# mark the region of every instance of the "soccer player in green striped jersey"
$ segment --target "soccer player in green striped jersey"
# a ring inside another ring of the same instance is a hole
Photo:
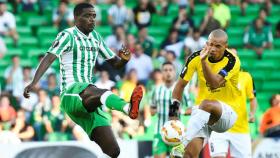
[[[154,116],[156,112],[158,116],[158,120],[157,125],[155,129],[155,135],[153,141],[153,154],[155,158],[166,158],[166,153],[171,151],[171,147],[165,144],[162,139],[160,134],[160,130],[164,123],[169,120],[168,116],[169,112],[169,106],[171,103],[172,96],[172,92],[175,86],[176,74],[176,70],[174,65],[170,62],[166,62],[164,63],[163,63],[161,71],[162,71],[164,83],[162,85],[158,86],[154,89],[152,93],[151,104],[151,111]],[[187,93],[184,93],[183,98],[183,104],[185,104],[190,105]]]
[[[24,90],[24,96],[29,99],[29,93],[34,87],[41,77],[56,58],[59,58],[60,63],[61,89],[61,109],[66,112],[73,121],[81,126],[87,133],[90,139],[96,142],[101,148],[104,154],[101,156],[105,158],[111,157],[114,158],[118,156],[120,152],[120,150],[111,128],[108,118],[104,114],[106,113],[101,110],[101,105],[106,105],[108,108],[117,110],[126,113],[130,118],[135,119],[138,117],[139,104],[143,95],[142,87],[136,87],[132,94],[130,103],[125,102],[125,101],[106,89],[99,89],[92,84],[93,68],[94,68],[97,57],[100,56],[116,68],[121,68],[129,61],[131,54],[127,48],[123,47],[119,52],[119,56],[115,55],[105,44],[99,33],[94,30],[96,14],[92,5],[87,3],[80,3],[74,7],[74,14],[75,26],[64,30],[60,32],[45,56],[39,65],[32,81]]]

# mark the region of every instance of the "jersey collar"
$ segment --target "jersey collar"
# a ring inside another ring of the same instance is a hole
[[[90,34],[87,36],[82,32],[75,26],[75,28],[80,35],[85,39],[93,39],[93,37],[92,33],[88,33]]]

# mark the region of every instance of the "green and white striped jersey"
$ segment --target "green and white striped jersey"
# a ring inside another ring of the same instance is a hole
[[[151,107],[155,107],[157,110],[158,120],[157,125],[155,131],[155,133],[159,133],[161,128],[164,124],[168,120],[169,106],[171,103],[172,96],[172,92],[175,86],[175,83],[170,87],[169,88],[164,85],[165,84],[155,87],[152,93],[151,103]],[[185,107],[191,106],[191,102],[189,98],[188,94],[186,90],[185,89],[183,94],[181,108],[182,110],[182,106],[187,106]]]
[[[77,27],[73,27],[66,29],[59,33],[56,38],[52,45],[47,52],[54,54],[59,58],[60,64],[61,94],[68,87],[72,84],[77,82],[90,83],[92,82],[93,73],[93,69],[95,65],[98,55],[100,54],[102,58],[106,60],[114,57],[115,53],[110,50],[105,44],[104,40],[102,38],[99,33],[94,30],[87,36],[80,31]]]

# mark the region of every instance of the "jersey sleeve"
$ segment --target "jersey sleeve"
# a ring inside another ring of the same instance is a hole
[[[191,80],[193,75],[196,70],[196,68],[198,61],[199,53],[201,52],[196,52],[194,53],[188,58],[186,63],[182,71],[181,72],[180,76],[183,80],[188,81],[190,81]]]
[[[72,39],[73,40],[68,32],[64,31],[63,31],[59,33],[56,38],[52,44],[52,46],[48,49],[48,53],[51,53],[57,56],[57,57],[63,53],[66,52],[70,51],[72,43]]]
[[[155,88],[151,91],[150,96],[150,104],[149,102],[150,106],[150,107],[155,108],[156,108],[156,88]]]
[[[226,52],[225,57],[229,58],[228,59],[228,62],[225,67],[224,67],[220,70],[218,74],[219,74],[224,77],[225,80],[229,80],[233,76],[240,72],[240,62],[239,58],[228,52]]]
[[[251,99],[255,98],[256,94],[256,92],[253,79],[249,73],[248,73],[246,79],[247,81],[246,84],[247,82],[246,87],[246,94],[247,98]]]
[[[103,59],[108,60],[108,59],[112,59],[115,55],[115,54],[105,43],[103,39],[99,33],[98,35],[100,44],[99,47],[99,53]]]

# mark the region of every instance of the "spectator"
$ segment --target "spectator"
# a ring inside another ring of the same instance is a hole
[[[39,87],[43,87],[43,88],[48,86],[48,78],[47,78],[49,74],[56,73],[55,69],[51,67],[49,67],[45,73],[41,78],[39,82]],[[39,55],[38,58],[38,62],[39,62],[43,59],[44,55]],[[32,69],[32,75],[36,74],[35,73],[35,69]]]
[[[6,10],[6,0],[0,0],[0,36],[4,37],[7,36],[11,36],[13,38],[14,42],[14,46],[17,46],[18,36],[16,29],[16,23],[15,18],[13,14],[7,11]]]
[[[54,8],[54,5],[52,0],[38,0],[39,14],[42,15],[43,15],[46,9],[50,8]]]
[[[94,6],[94,9],[96,14],[95,21],[95,25],[98,26],[101,24],[102,19],[102,15],[100,7],[97,5],[97,0],[88,0],[86,1]]]
[[[149,2],[149,0],[139,0],[138,3],[138,5],[133,9],[134,17],[134,21],[138,28],[142,27],[146,27],[150,26],[152,20],[152,16],[155,12],[156,14],[156,9],[153,3]]]
[[[128,34],[126,40],[126,45],[128,49],[129,49],[132,54],[136,53],[135,52],[135,48],[136,40],[134,35],[132,34]]]
[[[11,105],[9,97],[5,95],[1,95],[3,96],[0,96],[0,123],[4,125],[3,126],[2,128],[5,130],[9,130],[12,123],[15,120],[16,116],[16,112],[15,110]]]
[[[114,26],[123,25],[126,27],[131,20],[131,14],[132,14],[130,10],[125,6],[125,0],[116,0],[116,4],[113,5],[109,8],[108,13],[108,21],[110,25],[114,27]]]
[[[221,26],[218,20],[216,20],[213,16],[213,9],[211,8],[210,7],[204,17],[203,21],[200,27],[200,31],[202,35],[206,37],[207,36],[214,30],[217,29],[221,28]]]
[[[115,84],[115,82],[114,82],[109,79],[109,75],[107,71],[101,71],[100,74],[100,79],[95,82],[95,86],[98,88],[106,89],[111,90],[111,89]]]
[[[271,24],[267,19],[267,14],[268,14],[266,9],[265,8],[261,8],[259,11],[259,14],[257,18],[256,19],[255,21],[254,19],[252,26],[253,24],[254,26],[257,19],[261,19],[263,22],[265,26],[271,26]]]
[[[69,140],[67,133],[62,133],[65,132],[67,125],[64,114],[61,112],[60,107],[60,99],[58,95],[52,97],[52,109],[44,114],[43,119],[44,119],[45,127],[47,132],[46,139],[49,141]]]
[[[263,115],[262,120],[260,126],[260,133],[264,135],[266,137],[279,137],[280,135],[280,96],[279,94],[277,95],[273,95],[270,100],[270,104],[271,106]]]
[[[21,66],[20,65],[20,60],[19,56],[16,55],[12,57],[12,65],[7,68],[6,68],[4,76],[6,80],[6,91],[8,91],[19,100],[22,97],[24,85],[23,84],[23,71]]]
[[[194,24],[193,20],[188,16],[187,12],[185,7],[180,7],[179,10],[179,14],[173,21],[173,28],[177,29],[179,34],[179,39],[182,40],[183,40],[183,39],[187,34],[190,35],[191,35],[193,30]]]
[[[139,81],[141,83],[145,85],[146,85],[147,82],[149,78],[150,73],[153,71],[153,66],[152,62],[151,57],[147,56],[149,55],[144,54],[144,51],[141,45],[141,44],[137,43],[135,47],[136,47],[136,51],[135,54],[133,54],[129,62],[127,63],[126,68],[126,72],[128,72],[132,69],[134,69],[136,70]]]
[[[57,95],[59,95],[60,91],[59,87],[58,86],[57,81],[56,74],[52,73],[48,75],[48,85],[49,86],[45,87],[46,92],[47,92],[49,97],[52,98],[52,96]]]
[[[184,45],[185,49],[187,49],[188,52],[192,53],[200,50],[205,46],[207,39],[203,37],[202,38],[198,29],[194,29],[194,31],[192,35],[193,36],[187,36],[184,41]]]
[[[165,39],[161,45],[161,49],[170,50],[175,52],[177,58],[178,57],[179,57],[181,53],[181,51],[183,47],[183,42],[180,41],[178,35],[178,30],[174,29],[171,29],[171,30],[167,39]]]
[[[178,77],[181,72],[182,68],[182,64],[177,59],[174,51],[169,50],[169,51],[166,52],[165,58],[165,62],[169,62],[173,64],[176,68],[176,74]]]
[[[153,47],[154,39],[150,36],[148,34],[147,28],[143,27],[139,29],[138,34],[138,40],[137,42],[141,44],[145,54],[151,57],[153,57],[156,55],[153,55]]]
[[[35,130],[35,140],[39,140],[40,141],[44,139],[45,131],[45,129],[43,119],[43,115],[48,112],[50,111],[51,107],[51,102],[48,96],[46,91],[42,89],[41,89],[38,91],[39,101],[35,107],[32,114],[32,120],[33,126]]]
[[[2,38],[1,36],[0,39],[0,60],[2,58],[7,51],[7,48],[5,43],[3,39]]]
[[[272,6],[271,0],[242,0],[241,4],[240,4],[242,15],[244,16],[246,15],[246,11],[248,4],[249,3],[253,4],[254,3],[258,5],[263,5],[264,7],[264,9],[266,9],[268,14],[269,14]]]
[[[225,4],[220,1],[222,0],[212,0],[212,2],[211,6],[213,10],[213,15],[214,19],[216,19],[220,24],[223,29],[226,29],[229,25],[231,17],[231,15],[229,7]]]
[[[28,67],[23,67],[23,85],[26,86],[32,81],[31,67],[26,66]]]
[[[15,122],[12,126],[12,127],[11,131],[17,135],[21,140],[22,141],[31,141],[33,138],[35,133],[33,127],[28,123],[27,123],[25,115],[25,111],[23,110],[19,110],[17,113],[17,117]]]
[[[126,76],[125,76],[122,86],[120,88],[120,96],[126,101],[130,101],[130,97],[133,91],[133,90],[136,86],[138,82],[138,80],[137,73],[135,69],[130,69]]]
[[[35,10],[35,6],[37,2],[37,0],[21,0],[21,4],[23,12],[24,11],[34,11]]]
[[[271,28],[267,26],[264,26],[264,23],[260,18],[255,21],[255,26],[251,26],[248,31],[245,32],[244,39],[244,43],[246,48],[252,49],[257,53],[258,57],[258,59],[261,59],[262,57],[263,50],[267,48],[272,48],[273,37],[272,35]]]
[[[27,121],[29,124],[31,117],[32,111],[35,105],[38,101],[38,97],[36,93],[35,92],[31,92],[30,94],[30,98],[29,99],[25,99],[22,95],[21,100],[21,104],[20,104],[22,109],[25,110],[26,119],[26,123]],[[23,72],[23,80],[24,84],[23,82],[24,87],[28,85],[31,81],[32,79],[31,68],[29,67],[24,67]]]
[[[108,47],[115,52],[116,52],[121,49],[123,44],[125,44],[126,36],[124,28],[122,25],[118,25],[113,28],[113,34],[109,36],[106,38],[105,42]]]
[[[68,6],[68,1],[64,0],[60,1],[58,8],[54,10],[52,17],[53,23],[55,27],[57,27],[59,32],[65,29],[66,28],[73,26],[73,22],[74,18],[73,12]]]

